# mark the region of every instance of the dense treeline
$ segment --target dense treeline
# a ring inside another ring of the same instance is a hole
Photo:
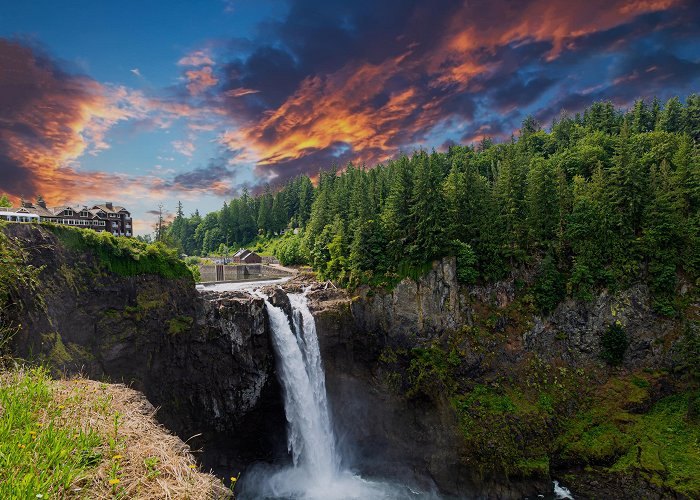
[[[700,95],[690,95],[684,103],[673,97],[662,107],[656,98],[650,105],[641,100],[625,113],[602,101],[573,117],[562,113],[547,133],[532,116],[524,120],[519,137],[498,145],[484,139],[478,146],[454,146],[444,153],[420,151],[369,170],[350,165],[340,174],[335,170],[321,172],[316,188],[306,176],[297,178],[274,194],[268,190],[255,198],[246,194],[203,218],[196,214],[186,219],[180,210],[167,232],[187,253],[207,253],[221,246],[247,243],[259,234],[273,235],[292,228],[300,228],[296,235],[288,231],[275,248],[283,263],[310,263],[323,277],[352,285],[360,283],[390,283],[403,276],[423,270],[433,259],[456,254],[461,281],[502,279],[514,266],[534,266],[538,273],[533,292],[538,307],[548,311],[566,294],[588,300],[596,287],[619,288],[641,279],[648,283],[659,311],[673,315],[679,275],[694,282],[700,273]]]

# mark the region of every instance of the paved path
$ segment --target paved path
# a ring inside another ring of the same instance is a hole
[[[299,272],[298,269],[283,266],[280,264],[267,264],[271,267],[274,267],[287,272],[291,274],[296,274]]]

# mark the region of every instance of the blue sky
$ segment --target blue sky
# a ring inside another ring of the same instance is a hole
[[[144,2],[7,2],[0,11],[0,189],[15,199],[43,194],[49,203],[115,201],[133,209],[139,233],[147,232],[159,202],[172,211],[180,199],[188,211],[210,212],[245,187],[255,191],[269,182],[274,186],[300,173],[313,175],[321,168],[350,161],[372,165],[419,147],[439,149],[450,143],[470,143],[485,137],[508,138],[528,113],[547,124],[564,109],[573,113],[598,100],[609,100],[624,108],[636,98],[683,96],[698,90],[700,79],[700,10],[695,2],[678,0],[592,0],[583,4],[550,0],[504,1],[459,1],[359,0],[352,2],[311,0],[221,1],[194,2],[153,0]]]

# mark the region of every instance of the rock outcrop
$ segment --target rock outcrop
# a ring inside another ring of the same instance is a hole
[[[13,339],[12,351],[15,355],[48,363],[57,373],[81,373],[91,378],[124,383],[144,393],[150,402],[158,408],[158,419],[196,449],[205,445],[205,465],[230,471],[239,470],[252,460],[272,458],[272,452],[284,439],[284,415],[274,368],[274,361],[263,300],[250,295],[232,292],[217,294],[198,294],[192,280],[163,278],[157,275],[123,276],[105,270],[94,255],[78,253],[68,248],[51,232],[39,226],[8,225],[4,230],[24,246],[27,263],[42,268],[34,287],[20,287],[12,297],[13,305],[9,310],[12,322],[22,326]],[[239,451],[232,455],[227,451],[224,462],[218,447]]]
[[[533,281],[533,275],[522,271],[505,281],[483,286],[462,286],[456,279],[455,260],[449,258],[435,263],[431,271],[417,281],[405,279],[392,290],[361,289],[351,296],[345,291],[313,285],[310,293],[311,307],[316,320],[325,368],[330,402],[339,435],[354,453],[354,465],[365,474],[405,477],[409,474],[429,487],[431,483],[442,492],[456,496],[514,498],[545,492],[551,487],[544,477],[522,481],[479,470],[464,462],[464,451],[454,407],[440,393],[429,399],[401,397],[388,384],[383,372],[381,359],[387,348],[408,351],[446,343],[447,339],[458,339],[461,377],[483,383],[514,372],[515,367],[535,358],[544,363],[554,363],[570,367],[595,367],[594,372],[603,377],[605,373],[601,359],[601,336],[609,325],[618,322],[625,328],[628,344],[622,365],[628,369],[673,367],[679,336],[680,323],[659,316],[651,309],[648,289],[641,285],[613,294],[603,291],[591,302],[566,300],[546,317],[538,316],[533,309],[521,305],[522,289]],[[296,292],[299,283],[292,283],[288,286]]]
[[[601,334],[616,321],[624,326],[629,344],[623,362],[626,369],[671,367],[680,324],[657,316],[650,307],[649,292],[641,285],[613,294],[602,292],[591,302],[567,300],[546,317],[539,316],[522,299],[522,289],[533,282],[533,276],[522,270],[503,282],[466,288],[457,281],[455,260],[449,258],[435,263],[430,271],[417,281],[405,279],[392,290],[362,289],[353,294],[298,277],[284,286],[295,293],[310,285],[310,307],[316,319],[331,408],[338,435],[349,465],[366,476],[413,478],[414,483],[456,496],[514,498],[547,490],[543,480],[519,482],[485,474],[467,464],[454,408],[444,394],[408,398],[391,388],[383,371],[382,356],[392,348],[406,352],[452,341],[460,353],[460,377],[485,383],[513,370],[515,366],[532,357],[573,367],[600,365]],[[34,286],[22,286],[12,295],[13,307],[4,312],[21,329],[13,340],[14,354],[47,362],[59,372],[81,372],[89,377],[127,383],[145,394],[151,403],[160,408],[158,419],[185,440],[194,448],[204,447],[202,462],[225,476],[257,460],[269,461],[286,458],[284,409],[275,370],[264,300],[243,292],[197,293],[191,280],[166,278],[153,274],[127,276],[107,271],[94,254],[73,251],[42,227],[15,225],[3,228],[6,233],[24,243],[28,263],[43,267]],[[289,299],[282,288],[265,289],[272,303],[290,313]]]
[[[474,326],[485,312],[494,316],[489,328],[495,332],[506,332],[512,348],[508,354],[509,363],[520,354],[535,353],[545,360],[562,359],[573,366],[583,365],[600,360],[601,349],[600,337],[609,325],[618,322],[625,328],[629,345],[624,361],[626,367],[653,366],[665,366],[670,362],[671,342],[664,342],[665,338],[677,337],[678,322],[656,315],[650,304],[650,296],[646,286],[640,285],[612,294],[604,290],[589,302],[570,299],[563,301],[549,316],[543,317],[531,311],[524,311],[519,319],[508,315],[507,310],[517,299],[518,281],[521,287],[532,283],[532,273],[527,271],[514,272],[509,279],[488,285],[464,286],[457,281],[455,258],[447,258],[435,263],[428,273],[416,281],[406,278],[392,290],[383,293],[370,289],[360,290],[358,295],[352,299],[351,312],[357,330],[386,337],[385,342],[414,346],[423,345],[438,338],[446,332],[453,332],[465,326]]]

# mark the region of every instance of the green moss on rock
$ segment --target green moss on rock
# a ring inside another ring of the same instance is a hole
[[[168,321],[168,333],[172,335],[179,334],[184,332],[188,330],[192,327],[194,321],[192,317],[186,316],[178,316]]]
[[[648,413],[639,416],[632,425],[628,426],[625,431],[629,444],[626,451],[610,468],[610,472],[630,473],[637,474],[655,484],[692,498],[700,498],[700,423],[687,419],[687,410],[693,394],[688,392],[667,397],[657,402]]]

